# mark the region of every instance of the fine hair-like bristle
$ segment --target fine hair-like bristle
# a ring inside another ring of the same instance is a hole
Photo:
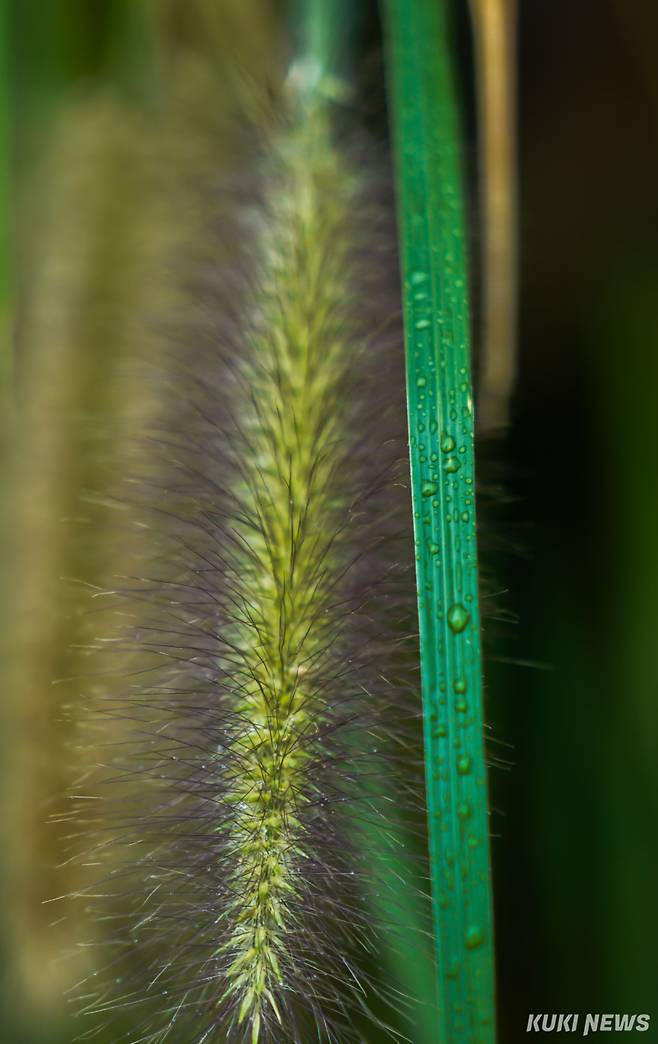
[[[417,753],[406,729],[410,622],[410,520],[404,451],[403,371],[395,283],[396,257],[369,180],[333,137],[325,105],[298,104],[273,136],[260,163],[261,177],[248,176],[235,195],[231,265],[185,261],[189,314],[178,323],[167,381],[173,391],[167,424],[153,441],[159,462],[139,499],[138,522],[151,534],[151,557],[140,578],[115,597],[137,623],[129,642],[139,660],[122,693],[100,699],[100,714],[124,720],[124,732],[98,773],[97,791],[103,798],[93,824],[81,821],[83,832],[98,831],[92,858],[108,868],[89,907],[111,924],[107,972],[87,990],[85,1010],[96,1025],[115,1009],[131,1012],[126,1040],[152,1042],[358,1040],[355,1022],[367,1015],[376,988],[376,934],[367,894],[383,887],[365,841],[389,829],[381,814],[381,796],[391,788],[400,748],[408,759]],[[204,256],[211,256],[213,239],[228,233],[209,224]],[[395,813],[404,816],[405,794]]]

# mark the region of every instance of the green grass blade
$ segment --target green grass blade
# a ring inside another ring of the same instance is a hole
[[[389,50],[391,99],[398,190],[404,298],[412,489],[416,545],[423,710],[425,727],[426,777],[439,1002],[438,1042],[491,1044],[495,1037],[493,939],[486,776],[483,742],[481,654],[474,492],[474,423],[471,378],[465,226],[459,153],[460,134],[446,0],[384,0]]]

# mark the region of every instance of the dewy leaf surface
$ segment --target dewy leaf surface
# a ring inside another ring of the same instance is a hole
[[[460,134],[446,0],[385,0],[390,67],[390,86],[398,196],[404,299],[410,449],[417,571],[427,795],[439,1003],[439,1044],[492,1044],[495,1038],[493,936],[488,829],[487,785],[483,739],[482,680],[475,510],[474,437],[465,227],[460,154]]]

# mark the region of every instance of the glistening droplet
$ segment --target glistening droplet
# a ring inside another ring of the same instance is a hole
[[[474,949],[480,946],[484,940],[484,933],[481,927],[477,924],[473,924],[468,929],[466,935],[465,942],[468,949]]]
[[[466,608],[460,603],[455,603],[449,609],[447,618],[450,629],[455,633],[461,633],[466,627],[470,620],[470,614]]]
[[[411,273],[410,277],[410,281],[411,285],[416,286],[421,284],[428,280],[428,273],[418,270]]]

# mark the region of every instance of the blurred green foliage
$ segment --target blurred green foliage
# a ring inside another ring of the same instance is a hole
[[[500,528],[513,553],[499,559],[499,574],[508,590],[499,605],[514,612],[519,621],[490,635],[489,713],[496,736],[513,745],[511,772],[493,773],[495,853],[501,1007],[510,1042],[524,1040],[527,1012],[576,1011],[651,1012],[656,995],[654,947],[658,929],[655,881],[658,864],[658,667],[654,634],[658,625],[657,328],[658,208],[655,186],[658,175],[657,66],[648,53],[658,30],[658,13],[652,2],[521,4],[520,60],[521,240],[521,352],[514,425],[496,455],[505,462],[506,488],[516,501],[501,511]],[[492,661],[517,658],[547,665],[541,670]],[[646,1039],[658,1039],[658,1026],[653,1025]]]

